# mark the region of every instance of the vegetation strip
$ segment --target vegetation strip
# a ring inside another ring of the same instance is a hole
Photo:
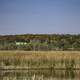
[[[8,35],[0,36],[0,50],[18,50],[33,51],[31,50],[36,51],[51,51],[56,50],[54,51],[58,50],[62,50],[61,51],[65,50],[69,51],[68,50],[72,51],[71,50],[77,51],[76,50],[80,51],[80,34],[75,35],[65,34],[24,34],[22,35]]]

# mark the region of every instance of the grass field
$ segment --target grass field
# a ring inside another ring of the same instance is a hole
[[[76,68],[80,68],[80,51],[0,51],[0,68],[5,68],[3,67],[9,68],[14,67],[14,68],[18,67],[27,68],[35,68],[33,67],[39,68],[43,68],[41,67],[48,68],[68,68],[66,69],[71,68],[69,69]]]

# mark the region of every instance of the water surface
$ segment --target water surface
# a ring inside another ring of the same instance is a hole
[[[80,80],[80,70],[54,70],[47,69],[43,70],[0,70],[0,80]]]

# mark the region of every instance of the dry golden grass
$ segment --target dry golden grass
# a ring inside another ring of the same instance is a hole
[[[0,57],[15,57],[13,56],[17,57],[21,57],[19,58],[23,57],[27,59],[28,58],[29,59],[30,58],[34,59],[41,58],[54,59],[52,58],[59,59],[63,59],[61,58],[66,59],[79,59],[80,57],[80,51],[0,51]]]
[[[57,67],[60,66],[61,67],[68,66],[66,67],[70,66],[70,67],[74,65],[78,68],[80,68],[80,51],[0,51],[0,63],[2,61],[4,64],[9,65],[13,65],[17,66],[15,65],[22,66],[24,65],[32,67],[33,65],[33,67],[36,66],[40,66],[38,67],[42,66],[40,67],[45,66],[43,67],[47,66],[49,67],[52,66],[56,65]]]

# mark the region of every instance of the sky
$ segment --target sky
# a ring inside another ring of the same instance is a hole
[[[14,34],[28,34],[26,33],[31,34],[80,34],[80,0],[0,0],[0,35],[11,34],[9,35]]]

